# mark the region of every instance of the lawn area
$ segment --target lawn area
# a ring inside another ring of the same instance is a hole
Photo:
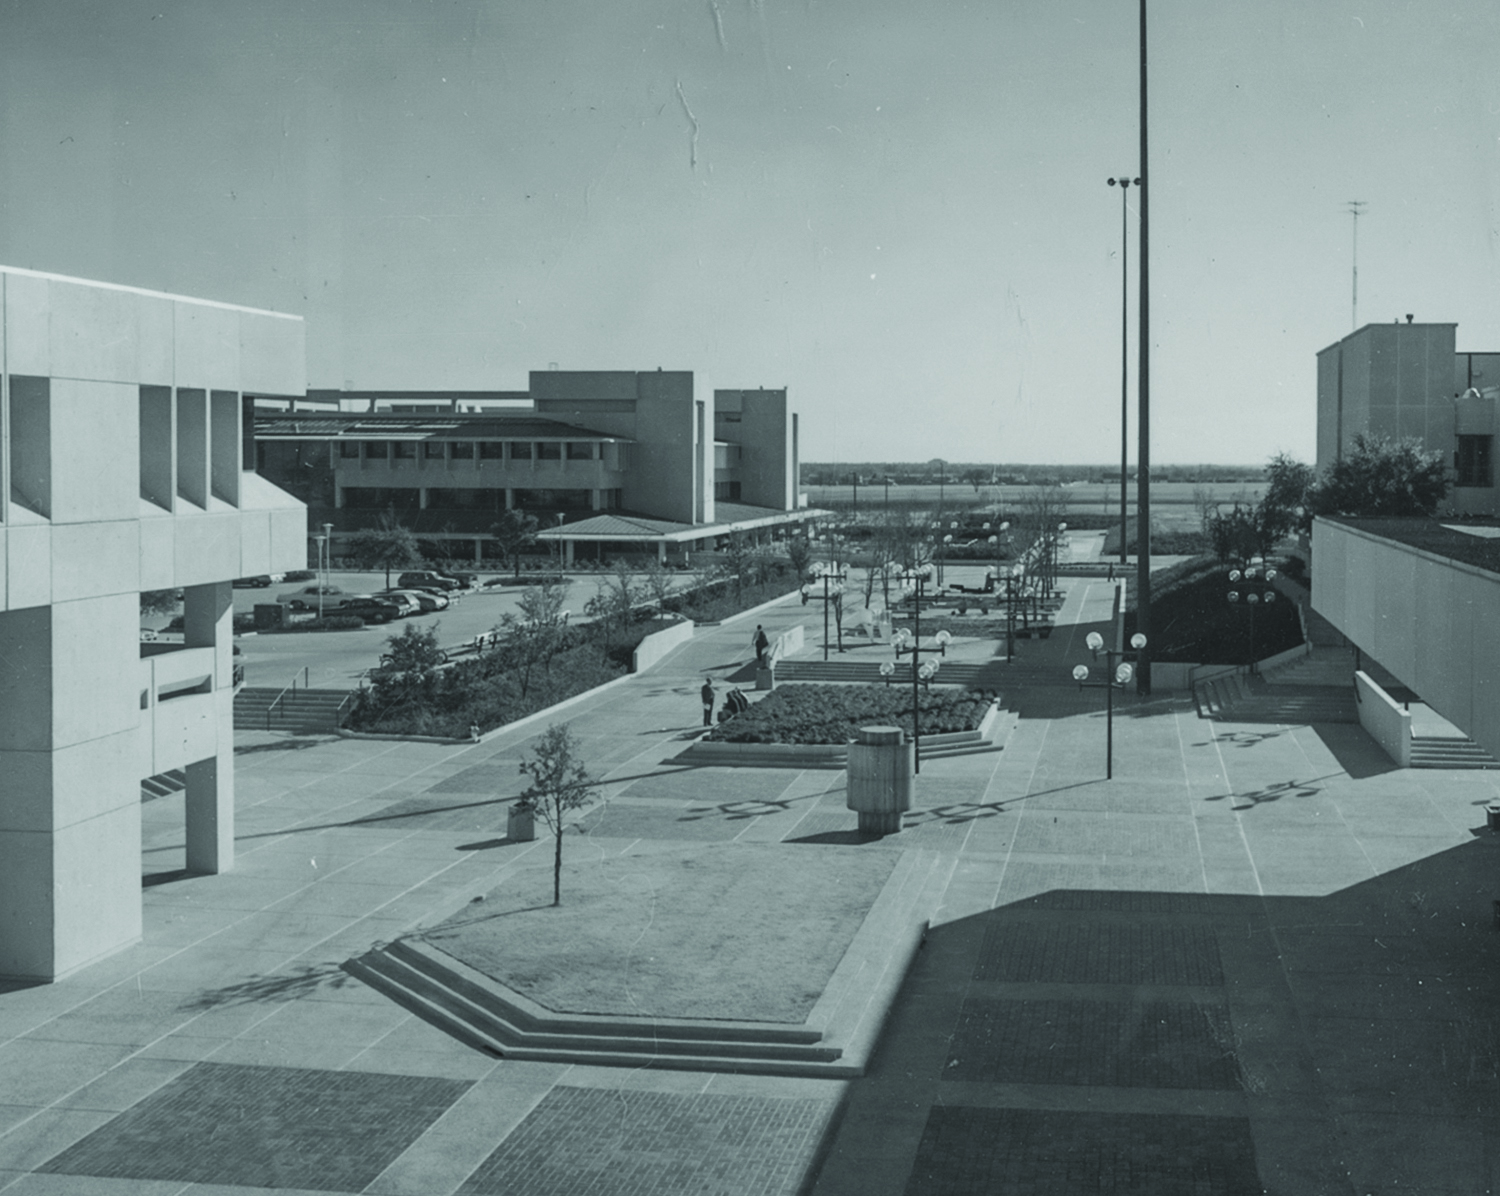
[[[555,1012],[648,1017],[700,1018],[798,1024],[805,1021],[899,858],[899,852],[871,848],[852,852],[809,845],[744,845],[703,847],[690,854],[647,854],[563,863],[562,906],[552,907],[551,866],[527,869],[422,937],[432,945]]]

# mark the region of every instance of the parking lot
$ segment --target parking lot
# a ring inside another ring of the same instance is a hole
[[[438,628],[438,643],[451,650],[498,626],[505,614],[517,611],[523,588],[514,586],[485,588],[482,582],[503,574],[485,574],[480,577],[478,588],[453,595],[447,610],[405,617],[389,624],[368,626],[354,631],[245,633],[236,636],[240,662],[246,667],[246,683],[255,686],[285,686],[295,677],[315,688],[356,688],[369,668],[376,666],[390,636],[399,635],[406,624]],[[256,605],[276,602],[276,597],[316,583],[311,580],[277,583],[267,588],[236,588],[233,593],[235,614],[252,614]],[[579,573],[568,575],[564,606],[576,620],[607,579],[605,574]],[[329,584],[349,593],[369,594],[385,588],[385,572],[331,572]],[[142,620],[143,628],[163,629],[171,618],[164,615]],[[390,577],[394,586],[397,572]]]

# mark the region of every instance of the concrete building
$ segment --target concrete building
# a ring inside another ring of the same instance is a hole
[[[313,522],[333,524],[336,537],[371,525],[386,511],[427,540],[458,541],[479,561],[490,528],[504,509],[519,509],[539,517],[543,542],[556,542],[570,562],[579,548],[587,555],[650,547],[664,560],[670,549],[706,546],[735,529],[771,532],[819,515],[799,507],[797,414],[788,410],[786,390],[717,390],[710,403],[697,394],[691,371],[545,371],[532,371],[527,392],[311,392],[300,401],[263,401],[257,420],[258,465],[264,474],[310,505]]]
[[[233,861],[232,578],[305,565],[306,523],[304,506],[253,473],[252,419],[246,393],[296,395],[305,392],[304,326],[301,318],[25,270],[0,269],[0,778],[0,977],[54,980],[138,940],[141,934],[140,802],[142,778],[180,768],[186,772],[186,862],[190,872],[221,873]],[[141,591],[179,588],[185,593],[183,644],[142,644],[138,630]]]
[[[1449,496],[1457,512],[1500,514],[1494,474],[1493,441],[1497,432],[1496,407],[1500,400],[1500,353],[1456,352],[1456,324],[1415,322],[1364,326],[1317,354],[1317,467],[1320,473],[1350,447],[1357,434],[1370,433],[1391,438],[1418,438],[1427,449],[1440,452],[1455,471],[1455,483]]]

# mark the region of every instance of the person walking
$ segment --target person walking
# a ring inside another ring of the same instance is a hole
[[[705,678],[701,691],[701,697],[703,705],[703,726],[712,727],[712,718],[715,701],[715,692],[711,678]]]
[[[766,657],[770,646],[770,642],[762,625],[758,625],[752,638],[752,644],[755,651],[757,665],[763,669],[766,665]]]

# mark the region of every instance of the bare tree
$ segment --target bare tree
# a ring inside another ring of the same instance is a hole
[[[531,782],[520,796],[520,804],[539,812],[554,837],[554,906],[560,905],[560,883],[563,836],[567,815],[590,804],[596,796],[597,782],[578,758],[579,745],[566,724],[553,724],[545,731],[531,751],[530,757],[519,764],[520,771],[531,778]]]

